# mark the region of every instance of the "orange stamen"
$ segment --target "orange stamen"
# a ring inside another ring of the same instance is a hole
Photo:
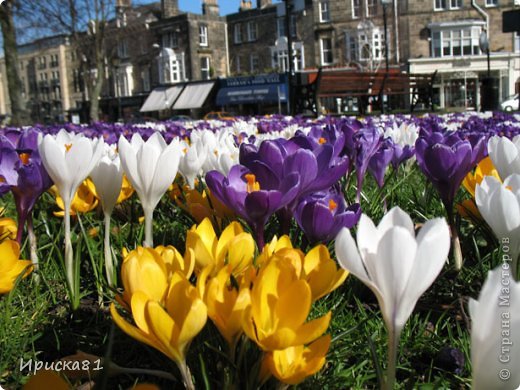
[[[29,163],[30,154],[28,153],[20,153],[19,156],[20,159],[23,164],[26,165]]]
[[[328,141],[323,137],[320,137],[318,141],[320,145],[321,144],[324,144]]]
[[[72,146],[72,144],[65,144],[66,152],[69,152]]]
[[[256,176],[253,174],[247,174],[246,173],[245,178],[247,182],[247,192],[249,193],[260,190],[260,186],[258,182],[256,180]]]
[[[329,200],[329,204],[328,206],[330,211],[334,211],[337,207],[337,203],[333,200],[331,199]]]

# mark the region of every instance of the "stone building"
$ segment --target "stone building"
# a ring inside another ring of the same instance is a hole
[[[26,108],[34,122],[56,121],[65,120],[69,111],[80,110],[84,97],[82,93],[83,88],[80,74],[78,70],[78,60],[67,36],[63,35],[53,36],[54,37],[40,39],[18,47],[19,58],[20,76],[22,84],[22,96],[25,100]],[[5,115],[11,112],[7,84],[4,58],[0,58],[0,114]]]

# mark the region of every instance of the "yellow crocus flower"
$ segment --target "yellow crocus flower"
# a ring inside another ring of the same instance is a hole
[[[470,193],[473,198],[475,198],[475,191],[476,185],[481,183],[485,176],[491,176],[495,177],[500,181],[500,177],[489,156],[479,162],[476,168],[474,173],[470,172],[467,174],[462,183],[465,189]]]
[[[250,304],[250,295],[246,289],[235,286],[231,283],[232,266],[228,265],[227,267],[221,268],[217,275],[210,280],[205,289],[204,298],[208,311],[208,315],[219,331],[228,343],[230,347],[230,351],[234,351],[236,343],[242,332],[242,319],[245,308]]]
[[[193,339],[203,328],[207,320],[207,310],[206,306],[200,297],[197,289],[180,273],[174,272],[169,283],[167,293],[163,300],[159,301],[150,298],[149,294],[139,290],[134,292],[131,296],[130,307],[135,326],[127,322],[118,312],[113,303],[110,308],[113,319],[120,328],[131,337],[148,345],[160,351],[171,359],[178,365],[187,388],[194,388],[186,361],[186,354],[190,343]]]
[[[207,217],[199,225],[195,225],[187,232],[186,243],[186,252],[191,250],[195,260],[195,267],[199,271],[212,264],[215,273],[227,264],[232,264],[234,274],[239,274],[251,265],[253,261],[255,250],[255,244],[251,235],[244,232],[242,226],[237,222],[233,222],[225,228],[219,239],[216,235],[213,226]]]
[[[312,294],[310,286],[306,281],[299,278],[293,266],[283,261],[271,261],[260,270],[251,290],[247,290],[250,294],[250,305],[244,310],[243,327],[244,331],[249,338],[256,342],[259,347],[265,351],[280,350],[299,345],[307,344],[315,340],[325,332],[329,324],[331,316],[330,312],[319,318],[306,322],[312,303]]]
[[[16,239],[17,229],[17,224],[15,220],[11,218],[5,217],[1,218],[0,219],[0,240],[8,239],[12,239],[12,240]]]
[[[313,302],[328,294],[340,286],[344,282],[348,275],[348,271],[340,268],[339,271],[335,261],[330,256],[328,249],[323,245],[319,245],[315,247],[305,255],[303,266],[303,274],[302,278],[308,282],[312,292],[312,298]]]
[[[32,270],[31,261],[25,260],[19,260],[20,252],[19,246],[17,242],[13,240],[5,240],[0,243],[0,294],[5,294],[12,290],[15,282],[22,272],[25,278]]]
[[[91,187],[93,184],[89,185],[90,179],[86,179],[78,188],[71,203],[71,215],[75,215],[77,213],[86,213],[95,209],[99,202],[94,193],[92,192]],[[50,190],[56,198],[56,204],[62,211],[53,212],[55,216],[64,217],[64,204],[62,198],[60,197],[56,187],[54,185]]]
[[[324,365],[326,360],[325,357],[330,346],[331,339],[330,335],[325,335],[316,340],[308,346],[300,345],[281,350],[275,350],[266,354],[263,361],[263,370],[267,371],[274,376],[280,381],[286,384],[295,385],[304,381],[307,377],[316,374]]]

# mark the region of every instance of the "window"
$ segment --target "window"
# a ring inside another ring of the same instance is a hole
[[[498,0],[486,0],[485,6],[486,5],[488,7],[494,7],[498,6]]]
[[[359,18],[361,13],[361,0],[352,0],[352,17],[355,18]]]
[[[259,69],[259,58],[257,54],[252,53],[251,55],[250,53],[250,69],[251,73],[257,72]]]
[[[150,69],[148,68],[146,68],[141,71],[141,75],[142,89],[144,92],[150,91],[151,88],[150,83]]]
[[[81,81],[80,72],[78,69],[74,69],[73,72],[73,84],[74,92],[81,92],[82,83]]]
[[[247,28],[247,33],[248,41],[251,42],[256,41],[257,39],[257,26],[256,22],[251,22],[248,22],[246,26]]]
[[[201,79],[204,80],[208,80],[211,78],[210,63],[210,58],[208,57],[201,57],[200,61],[201,73]]]
[[[202,46],[208,46],[208,29],[207,25],[201,24],[199,27],[199,45]]]
[[[516,53],[520,53],[520,31],[519,33],[518,31],[514,33],[514,52]]]
[[[278,18],[277,21],[277,37],[279,38],[285,36],[285,18]]]
[[[119,41],[118,46],[118,57],[121,58],[128,58],[128,42],[126,39],[122,39],[124,40]]]
[[[319,4],[319,8],[320,22],[329,22],[330,20],[330,15],[329,2],[327,1],[320,1]]]
[[[450,8],[453,9],[457,9],[462,8],[462,0],[450,0]]]
[[[459,56],[476,55],[480,54],[479,39],[482,29],[482,25],[465,25],[451,26],[439,26],[432,28],[431,51],[432,57],[444,57]]]
[[[287,37],[281,37],[276,41],[275,46],[270,47],[272,59],[272,67],[277,69],[281,72],[285,72],[288,71],[288,64]],[[304,55],[304,47],[302,42],[293,42],[292,46],[293,50],[293,70],[298,71],[302,70],[305,66]]]
[[[46,67],[46,57],[44,56],[40,57],[39,58],[39,65],[38,67],[41,71],[41,69],[45,69]]]
[[[346,44],[347,60],[355,62],[364,62],[376,60],[382,60],[384,57],[384,33],[370,23],[369,25],[361,24],[357,30],[346,33]]]
[[[241,43],[242,43],[242,27],[240,23],[238,23],[234,25],[234,43],[238,44]]]
[[[434,0],[434,10],[443,10],[447,8],[447,0]]]
[[[321,64],[322,65],[328,65],[332,64],[333,60],[332,46],[332,42],[331,38],[321,38],[320,41]]]
[[[366,0],[366,11],[367,17],[369,17],[377,15],[377,4],[378,0]]]
[[[162,36],[162,46],[168,48],[177,48],[178,46],[178,33],[175,31],[169,31]]]
[[[50,67],[58,67],[59,65],[58,54],[54,54],[50,56],[52,57],[51,58]]]
[[[236,56],[236,73],[240,73],[241,71],[241,60],[240,56]]]
[[[158,58],[159,70],[159,78],[161,84],[166,84],[180,82],[185,80],[185,70],[184,61],[185,63],[184,53],[177,54],[173,50],[168,48],[164,48],[161,52]]]

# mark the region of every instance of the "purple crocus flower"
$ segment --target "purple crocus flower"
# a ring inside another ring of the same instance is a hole
[[[295,218],[298,224],[305,234],[310,243],[324,242],[333,239],[343,227],[351,228],[359,221],[361,214],[361,209],[358,202],[347,207],[343,196],[335,190],[314,193],[306,196],[301,199],[296,207]]]
[[[21,243],[24,225],[27,222],[32,225],[31,214],[37,200],[41,194],[51,187],[52,181],[44,168],[39,155],[37,144],[38,132],[33,129],[28,129],[24,131],[12,131],[6,132],[5,136],[0,136],[0,142],[2,153],[1,174],[6,178],[6,182],[13,194],[16,206],[18,217],[18,222],[17,241]],[[4,163],[4,156],[8,156],[8,163]]]
[[[415,144],[417,162],[420,168],[425,175],[433,184],[439,193],[440,197],[448,212],[451,213],[456,192],[459,188],[464,178],[477,164],[484,156],[486,145],[484,138],[471,137],[471,139],[464,139],[454,132],[448,132],[444,133],[436,131],[430,132],[421,130],[420,135]]]
[[[465,177],[476,165],[484,155],[486,146],[484,137],[479,138],[475,137],[464,139],[455,132],[448,132],[444,133],[437,131],[430,132],[422,129],[415,145],[417,163],[425,175],[432,183],[438,192],[447,212],[451,233],[456,267],[459,271],[462,266],[462,254],[453,212],[453,204],[456,193]]]
[[[381,134],[374,128],[366,128],[359,131],[353,136],[356,143],[356,155],[355,160],[357,184],[357,188],[356,199],[358,203],[360,200],[361,190],[366,172],[368,168],[371,159],[376,154],[380,147],[382,140]]]
[[[233,210],[249,224],[253,231],[259,250],[264,247],[264,231],[265,225],[272,214],[292,201],[298,192],[300,176],[296,173],[288,174],[282,182],[266,165],[254,173],[246,167],[239,165],[235,165],[231,169],[227,177],[217,171],[211,171],[206,174],[206,184],[211,191],[220,201]]]
[[[406,145],[402,146],[394,142],[393,150],[393,154],[391,163],[393,168],[396,169],[402,164],[411,158],[415,154],[415,150],[414,146]]]
[[[385,139],[380,145],[379,149],[376,152],[371,158],[368,165],[368,170],[374,177],[380,189],[384,184],[384,179],[387,168],[391,162],[394,155],[394,143],[389,139]]]

